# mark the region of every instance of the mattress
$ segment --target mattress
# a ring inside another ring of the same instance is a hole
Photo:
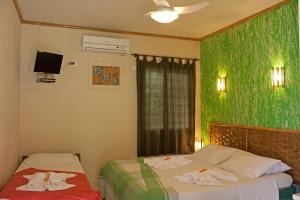
[[[279,189],[283,189],[291,186],[293,182],[293,180],[291,176],[285,173],[280,173],[278,174],[270,175],[262,177],[260,178],[263,179],[271,179],[275,180]]]
[[[278,174],[270,175],[258,178],[258,179],[251,180],[239,182],[239,184],[255,184],[256,181],[257,183],[260,178],[260,180],[264,179],[273,180],[277,183],[278,189],[282,189],[287,188],[291,186],[293,181],[290,175],[289,175],[285,173],[280,173]],[[120,200],[117,194],[115,194],[112,188],[108,182],[105,186],[106,196],[106,200]],[[182,193],[180,198],[179,198],[180,200],[185,199],[189,199],[189,194],[188,192],[186,193]],[[213,190],[211,190],[214,192],[217,192]],[[195,192],[196,191],[192,192],[194,194]]]
[[[31,157],[26,158],[20,165],[16,171],[16,173],[29,168],[33,168],[45,170],[62,171],[73,172],[84,173],[84,171],[80,162],[77,156],[73,155],[73,159],[72,160],[67,162],[62,158],[56,158],[55,162],[51,161],[44,160],[42,161],[36,159],[32,159]]]
[[[291,186],[293,181],[290,175],[283,173],[265,176],[255,179],[247,179],[239,176],[239,182],[222,182],[222,186],[203,186],[186,183],[175,180],[174,176],[195,170],[195,168],[199,168],[199,163],[194,163],[194,164],[187,166],[174,169],[162,170],[153,170],[155,173],[155,177],[158,181],[156,183],[161,185],[168,197],[164,199],[189,200],[209,200],[226,199],[237,200],[242,199],[247,200],[260,199],[279,200],[279,189]],[[105,180],[105,172],[104,174],[102,183],[102,190],[104,193],[107,200],[121,199],[118,194],[125,194],[129,191],[131,191],[129,196],[132,195],[135,190],[137,195],[144,195],[146,194],[139,193],[137,188],[132,188],[131,185],[140,185],[140,188],[149,186],[149,177],[148,180],[144,179],[142,174],[149,173],[147,172],[143,172],[143,167],[139,164],[132,161],[121,161],[116,163],[106,170],[110,172],[107,175],[108,180]],[[128,179],[125,174],[129,174],[133,178],[127,182]],[[117,179],[108,178],[114,173]],[[118,182],[124,182],[124,185],[118,185]],[[135,195],[129,199],[137,199]]]
[[[177,182],[176,184],[172,184],[172,187],[178,192],[180,200],[198,200],[197,196],[207,196],[206,200],[207,199],[227,199],[229,198],[224,198],[225,194],[228,197],[235,196],[234,192],[237,190],[244,190],[243,193],[247,190],[250,194],[255,191],[259,191],[260,189],[266,187],[267,190],[266,184],[272,183],[276,183],[278,189],[289,187],[291,186],[293,181],[290,175],[282,173],[279,174],[266,176],[254,179],[244,179],[240,177],[240,181],[232,183],[228,183],[223,182],[223,187],[216,187],[198,186],[196,185]]]

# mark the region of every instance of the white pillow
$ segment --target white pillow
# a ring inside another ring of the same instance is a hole
[[[194,160],[198,160],[208,165],[216,165],[221,163],[226,160],[232,155],[236,152],[238,151],[238,149],[227,147],[216,145],[211,144],[211,145],[206,146],[199,150],[193,154],[193,158]]]
[[[287,171],[293,168],[291,168],[291,167],[281,161],[279,162],[274,165],[268,170],[264,173],[264,175],[268,175],[273,174],[282,173]]]
[[[219,167],[229,171],[233,172],[238,175],[243,177],[250,178],[257,178],[261,176],[269,170],[276,164],[280,162],[280,160],[259,156],[253,154],[248,152],[242,151],[240,151],[235,154],[229,159],[217,167]]]
[[[57,164],[72,163],[76,162],[76,156],[70,153],[36,153],[28,156],[28,157],[26,160],[27,163],[38,164]]]

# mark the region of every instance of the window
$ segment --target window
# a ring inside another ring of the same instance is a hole
[[[192,152],[194,147],[195,111],[195,62],[188,62],[184,64],[181,61],[177,63],[172,59],[163,58],[161,62],[156,62],[156,60],[149,61],[145,58],[142,60],[137,59],[138,67],[137,73],[138,93],[138,137],[139,155],[157,155],[163,153],[187,153]]]

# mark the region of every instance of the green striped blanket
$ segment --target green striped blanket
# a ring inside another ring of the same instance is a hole
[[[148,166],[143,163],[142,159],[137,159],[139,160],[113,161],[108,162],[101,170],[100,173],[100,182],[101,190],[105,199],[106,195],[105,186],[108,183],[113,190],[115,196],[117,196],[119,200],[178,200],[178,195],[176,191],[171,188],[167,188],[163,186],[155,172]]]

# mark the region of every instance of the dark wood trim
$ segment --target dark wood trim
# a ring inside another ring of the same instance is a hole
[[[21,23],[23,23],[24,19],[19,5],[17,0],[13,0],[14,5],[19,17]]]
[[[81,163],[81,154],[79,153],[75,153],[77,154],[74,154],[79,160]]]
[[[28,156],[28,155],[23,155],[21,159],[21,163],[22,162],[29,157]],[[73,154],[77,157],[78,157],[78,158],[81,163],[81,154],[79,153],[75,153],[77,154]]]
[[[154,37],[170,39],[186,40],[191,41],[199,41],[199,39],[198,38],[184,37],[179,36],[165,35],[150,33],[137,32],[131,31],[119,30],[102,28],[92,27],[76,25],[61,24],[57,23],[40,22],[36,21],[31,21],[25,20],[21,23],[26,24],[34,25],[45,26],[61,28],[66,28],[75,29],[86,30],[104,32],[113,33],[131,35],[146,36],[150,37]]]
[[[256,126],[241,125],[231,124],[220,123],[216,122],[217,123],[209,123],[209,127],[211,125],[216,125],[222,127],[239,128],[251,130],[258,130],[270,132],[278,132],[285,133],[300,134],[300,130],[294,130],[282,128],[267,128]]]
[[[28,155],[23,155],[21,159],[21,163],[22,162],[29,157],[28,156]]]
[[[22,24],[36,25],[54,27],[75,29],[86,30],[104,32],[121,34],[134,35],[152,37],[164,38],[169,39],[175,39],[193,41],[201,41],[206,39],[212,36],[225,31],[254,18],[281,6],[291,1],[289,0],[284,0],[281,2],[277,4],[258,12],[250,16],[238,21],[223,28],[200,38],[187,37],[179,36],[166,35],[140,32],[130,31],[111,29],[92,27],[86,26],[74,25],[55,23],[41,22],[37,21],[25,20],[23,17],[20,7],[18,3],[18,0],[13,0],[16,9]]]
[[[289,0],[285,0],[277,4],[267,8],[254,14],[250,16],[240,20],[221,29],[207,35],[198,39],[201,41],[202,41],[208,38],[217,34],[225,31],[241,24],[259,16],[271,11],[291,1]]]

